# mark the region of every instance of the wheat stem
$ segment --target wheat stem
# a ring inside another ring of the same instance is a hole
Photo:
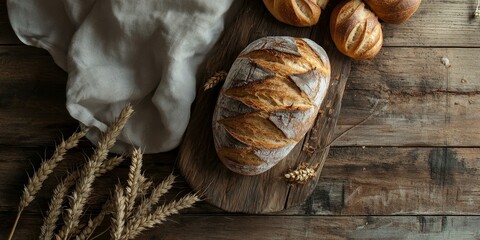
[[[319,149],[318,151],[322,151],[326,149],[332,145],[339,139],[344,136],[349,132],[355,128],[363,124],[376,114],[378,113],[379,109],[379,101],[377,100],[374,105],[368,116],[361,121],[355,124],[346,130],[341,133],[341,134],[337,136],[332,140],[325,146]]]
[[[53,154],[49,160],[43,161],[40,167],[29,180],[28,184],[24,188],[20,201],[17,217],[8,239],[10,240],[13,236],[19,219],[21,214],[26,207],[34,200],[35,196],[41,188],[44,182],[53,171],[56,166],[64,159],[64,156],[68,150],[78,145],[79,140],[85,136],[88,131],[88,127],[78,132],[73,133],[67,140],[63,140],[59,145],[57,145]]]
[[[20,209],[17,214],[14,224],[10,233],[9,236],[8,240],[11,240],[14,234],[18,223],[22,212],[23,212],[23,209]]]
[[[60,184],[58,184],[53,193],[53,195],[49,205],[49,209],[43,225],[41,228],[41,234],[39,239],[49,240],[53,238],[53,234],[56,227],[57,222],[61,213],[62,204],[69,189],[73,186],[80,175],[80,171],[78,170],[68,175]],[[97,177],[104,174],[119,165],[125,158],[122,156],[115,156],[105,161],[104,163],[96,174]]]
[[[165,205],[163,205],[157,208],[156,211],[151,214],[135,220],[128,223],[125,234],[124,239],[133,239],[145,229],[151,228],[155,225],[165,221],[166,217],[171,216],[169,215],[177,214],[180,210],[191,207],[192,205],[200,200],[197,195],[193,194],[189,194],[177,201],[173,201]]]
[[[141,174],[142,161],[143,155],[139,149],[134,149],[132,155],[132,160],[128,176],[126,191],[126,216],[129,217],[132,213],[135,202],[139,188],[142,179],[144,180]]]
[[[98,170],[106,158],[109,150],[115,143],[118,136],[133,112],[132,106],[129,103],[122,111],[116,120],[107,130],[98,143],[98,145],[89,161],[85,165],[81,172],[79,181],[74,191],[71,196],[71,208],[66,211],[65,225],[62,228],[59,234],[61,239],[68,239],[71,232],[78,226],[79,220],[87,200],[91,193],[92,188],[91,188],[95,178],[95,174]]]

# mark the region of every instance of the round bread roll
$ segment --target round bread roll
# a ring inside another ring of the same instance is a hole
[[[366,8],[364,3],[360,0],[346,0],[336,6],[332,13],[330,21],[330,29],[332,38],[338,50],[344,54],[356,60],[368,59],[372,59],[380,52],[383,42],[383,36],[381,24],[379,22],[377,17],[373,12]]]
[[[265,172],[287,156],[294,147],[305,135],[314,123],[321,104],[326,95],[330,80],[330,62],[324,50],[314,42],[308,39],[304,39],[288,37],[266,37],[257,40],[248,45],[240,54],[233,64],[228,74],[217,101],[212,121],[214,141],[217,154],[226,167],[235,172],[245,175],[253,175]]]
[[[263,0],[263,1],[267,8],[277,20],[293,26],[303,27],[315,25],[318,21],[321,14],[322,9],[326,7],[328,0]]]
[[[367,4],[378,17],[382,20],[387,23],[391,23],[396,24],[401,23],[409,19],[417,10],[421,4],[421,0],[364,0]]]

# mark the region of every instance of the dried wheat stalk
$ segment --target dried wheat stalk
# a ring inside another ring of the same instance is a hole
[[[284,175],[285,180],[289,183],[294,184],[304,184],[308,182],[310,180],[315,178],[318,173],[319,166],[318,162],[315,166],[311,166],[306,163],[302,163],[298,165],[296,169],[292,170],[291,170],[285,174]]]
[[[67,176],[55,189],[49,205],[49,209],[47,215],[41,228],[41,234],[39,239],[52,239],[54,231],[56,227],[57,222],[61,213],[62,204],[68,191],[75,183],[80,175],[80,171],[77,170]],[[125,158],[122,156],[116,156],[111,158],[104,162],[104,163],[96,174],[96,177],[100,176],[111,170],[120,164]]]
[[[227,72],[223,71],[222,71],[215,73],[214,76],[210,77],[205,83],[203,87],[204,91],[206,91],[216,86],[220,82],[224,80],[225,80],[226,76],[227,76]]]
[[[142,217],[129,222],[126,227],[125,232],[123,239],[133,239],[145,229],[151,228],[155,225],[162,223],[169,215],[177,214],[180,210],[191,207],[195,203],[200,200],[197,195],[193,194],[189,194],[177,201],[173,201],[165,205],[158,207],[155,212]]]
[[[152,181],[149,181],[142,175],[140,179],[139,190],[139,196],[137,197],[144,197],[148,192],[148,191],[153,183]]]
[[[54,169],[64,158],[65,153],[70,149],[78,145],[79,140],[85,136],[89,129],[87,128],[73,134],[66,140],[63,140],[56,148],[51,158],[43,162],[40,167],[29,180],[28,184],[24,188],[23,193],[21,197],[17,216],[9,236],[9,240],[13,237],[19,219],[24,209],[34,200],[35,196],[41,188],[44,182]]]
[[[76,240],[86,240],[90,238],[92,233],[93,233],[98,226],[102,223],[106,215],[110,213],[112,210],[113,205],[112,204],[112,199],[108,199],[103,205],[99,214],[93,218],[89,219],[85,227],[82,229],[80,231],[75,237]]]
[[[112,199],[114,198],[107,200],[104,205],[103,205],[99,214],[92,219],[89,219],[88,223],[87,224],[80,232],[76,237],[76,240],[84,240],[89,239],[94,230],[102,223],[106,215],[110,213],[112,210],[113,205],[112,203],[114,199]],[[144,176],[141,176],[140,180],[139,181],[141,182],[140,187],[138,190],[138,195],[141,196],[145,195],[152,182],[147,180]]]
[[[132,155],[132,159],[130,169],[128,176],[126,191],[126,203],[125,201],[126,208],[126,212],[125,214],[127,217],[131,215],[139,189],[139,185],[141,184],[142,177],[141,173],[142,161],[143,156],[139,149],[134,149]]]
[[[129,199],[125,196],[123,188],[119,185],[117,185],[115,189],[115,193],[114,197],[115,201],[115,213],[112,218],[112,233],[111,237],[116,240],[120,240],[122,236],[123,229],[124,229],[126,213],[127,201]]]
[[[159,201],[160,197],[170,190],[175,179],[173,175],[168,176],[165,180],[153,189],[148,199],[143,199],[137,207],[134,207],[137,197],[131,197],[139,194],[146,185],[150,185],[148,180],[141,174],[142,158],[142,153],[138,150],[134,150],[132,156],[132,160],[130,168],[129,175],[127,182],[127,186],[124,190],[117,186],[116,189],[114,213],[112,219],[112,226],[110,234],[113,239],[132,239],[142,231],[164,221],[166,217],[176,213],[180,210],[191,206],[200,199],[195,195],[188,195],[178,201],[174,201],[168,204],[159,207],[152,214],[151,208]],[[136,214],[129,215],[128,210],[130,203]],[[138,186],[135,195],[133,186]]]
[[[110,213],[112,210],[113,205],[112,204],[113,198],[109,199],[108,199],[102,207],[100,213],[92,219],[89,219],[87,224],[79,233],[76,237],[76,240],[84,240],[89,239],[94,230],[102,223],[106,215]],[[138,196],[144,196],[148,190],[148,189],[152,183],[151,181],[147,181],[145,177],[142,175],[139,181],[141,182],[140,187],[138,190]]]
[[[173,175],[169,175],[168,177],[152,190],[152,192],[149,197],[150,198],[145,199],[144,198],[138,207],[138,208],[133,218],[138,219],[148,214],[153,206],[158,203],[159,199],[172,188],[174,182],[176,177]]]
[[[142,231],[162,222],[169,216],[176,213],[180,210],[191,206],[200,199],[194,194],[187,195],[178,201],[174,201],[156,208],[152,213],[152,209],[163,195],[171,189],[175,179],[173,175],[168,176],[162,183],[153,188],[148,198],[145,197],[153,183],[141,174],[143,156],[140,150],[136,149],[132,152],[132,160],[127,181],[127,186],[123,189],[120,184],[116,186],[113,196],[105,202],[99,214],[85,224],[80,222],[80,217],[84,210],[87,198],[90,196],[94,179],[118,166],[124,159],[124,157],[116,157],[106,160],[109,148],[113,146],[120,132],[133,111],[129,104],[103,136],[89,161],[79,170],[74,171],[58,184],[53,193],[48,212],[41,230],[40,239],[52,239],[55,235],[55,239],[69,239],[73,237],[78,240],[90,239],[93,232],[103,221],[106,215],[112,213],[112,224],[110,228],[112,239],[132,239]],[[80,138],[84,136],[87,130],[73,135],[58,147],[52,159],[61,159],[67,150],[75,146]],[[65,223],[58,233],[53,235],[61,213],[62,205],[66,198],[68,191],[75,186],[73,192],[69,198],[70,209],[66,210]],[[44,167],[44,162],[39,170],[30,181],[29,185],[33,182],[41,182],[54,170]],[[26,188],[31,194],[24,198],[23,207],[27,206],[41,187],[41,183],[39,187]],[[60,160],[51,160],[55,163],[49,162],[48,166],[56,166]],[[135,201],[139,198],[143,200],[136,206]],[[10,237],[13,236],[14,229],[18,221],[18,216]]]
[[[80,217],[82,213],[87,200],[91,193],[92,188],[91,187],[94,181],[96,173],[106,158],[109,150],[114,144],[118,136],[128,120],[133,113],[133,109],[131,105],[127,105],[122,111],[114,123],[108,128],[106,132],[100,140],[91,158],[85,165],[81,172],[78,184],[76,186],[75,190],[71,196],[71,208],[66,211],[65,224],[60,231],[58,236],[62,239],[69,239],[71,233],[78,226]]]

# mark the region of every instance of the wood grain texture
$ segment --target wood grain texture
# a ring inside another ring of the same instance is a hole
[[[430,214],[478,215],[480,200],[480,176],[480,150],[476,148],[390,148],[332,148],[322,173],[319,183],[312,196],[303,206],[291,210],[293,214],[348,215],[395,215]]]
[[[416,14],[408,21],[400,25],[388,24],[383,24],[384,42],[384,46],[388,47],[397,46],[401,46],[406,47],[410,46],[423,47],[480,47],[480,31],[478,31],[479,20],[472,17],[476,6],[476,2],[472,0],[423,0]],[[21,44],[8,23],[6,7],[6,0],[0,0],[0,44]],[[265,12],[264,20],[272,21],[276,21],[271,14],[262,6],[258,6],[259,10]],[[340,1],[330,1],[329,5],[334,5]],[[285,24],[284,24],[277,22],[287,28],[293,29]],[[289,32],[294,33],[295,31]]]
[[[281,215],[410,215],[434,214],[479,215],[480,193],[480,148],[385,148],[333,147],[330,152],[317,185],[312,194],[302,205],[277,213]],[[16,210],[22,187],[33,168],[39,166],[42,152],[51,153],[53,147],[43,148],[10,148],[0,149],[2,158],[0,172],[0,188],[0,211],[12,212]],[[84,161],[86,152],[82,150],[73,152],[52,178],[45,183],[45,190],[40,192],[38,198],[26,212],[40,214],[46,210],[51,191],[60,177],[65,173],[68,168]],[[177,155],[176,151],[162,154],[146,155],[144,164],[145,174],[157,182],[168,175],[174,167],[172,160]],[[120,179],[124,179],[129,171],[126,162],[105,177],[103,177],[96,182],[96,189],[110,189]],[[195,209],[186,210],[187,213],[218,214],[223,212],[204,202],[200,202]],[[89,208],[94,212],[108,196],[108,192],[95,192]],[[183,178],[179,178],[174,190],[167,196],[171,197],[190,191],[188,185]],[[83,149],[88,149],[89,145],[85,141]]]
[[[311,166],[317,166],[320,173],[328,152],[328,144],[332,135],[340,110],[340,106],[344,88],[350,71],[350,60],[340,53],[331,44],[325,49],[330,59],[331,69],[331,79],[329,88],[320,108],[320,113],[314,125],[305,138],[290,153],[287,157],[265,173],[253,176],[247,176],[236,174],[225,167],[218,158],[213,145],[212,127],[212,115],[219,91],[207,91],[199,90],[189,125],[180,148],[178,162],[180,170],[193,189],[202,193],[208,202],[227,211],[234,212],[263,213],[279,211],[303,203],[313,190],[318,179],[318,175],[306,184],[290,185],[282,178],[290,169],[294,169],[301,163],[305,163]],[[214,54],[207,63],[207,72],[217,71],[230,68],[232,55],[236,57],[239,52],[230,52],[237,46],[244,47],[254,40],[264,36],[255,32],[280,31],[284,29],[276,23],[267,22],[263,25],[248,22],[254,15],[261,16],[262,12],[258,8],[258,2],[247,2],[242,6],[237,19],[225,32],[222,41],[227,44],[220,44],[213,50]],[[299,37],[310,37],[317,42],[324,42],[329,40],[329,35],[311,36],[306,34]],[[328,18],[326,13],[320,21],[326,26]],[[244,41],[235,41],[239,36],[246,36]]]
[[[331,150],[313,194],[303,205],[269,216],[228,215],[205,202],[144,235],[140,239],[193,239],[206,236],[210,239],[411,239],[479,239],[480,211],[479,167],[478,96],[480,85],[479,20],[471,18],[476,2],[459,0],[423,0],[420,9],[414,17],[402,25],[384,25],[385,46],[374,62],[353,62],[351,75],[348,82],[336,131],[336,136],[367,116],[372,107],[372,98],[386,101],[388,106],[363,125],[356,128],[337,141]],[[5,46],[20,44],[8,22],[5,0],[0,0],[0,46],[0,74],[0,187],[0,238],[6,235],[12,225],[22,187],[26,182],[27,177],[40,162],[41,157],[52,152],[55,140],[74,131],[77,124],[68,114],[64,106],[66,74],[54,64],[47,52],[30,47]],[[37,238],[49,195],[56,181],[68,167],[85,160],[83,152],[88,153],[92,146],[83,141],[81,150],[74,153],[52,178],[48,180],[43,191],[21,219],[19,233],[15,239],[33,239]],[[220,58],[231,62],[243,48],[238,42],[247,43],[252,35],[283,35],[319,37],[325,31],[322,27],[296,28],[280,25],[283,27],[238,34],[238,38],[218,43],[232,46],[231,51]],[[172,171],[177,151],[148,156],[145,162],[146,175],[161,179]],[[261,7],[244,14],[251,14],[246,24],[261,26],[279,23]],[[127,174],[129,168],[124,164],[109,175],[99,180],[96,187],[105,190]],[[108,192],[94,193],[89,210],[96,212]],[[168,198],[191,190],[182,178]],[[210,63],[203,67],[209,71],[198,76],[212,76],[218,63]],[[447,69],[441,62],[442,56],[447,56],[453,66]],[[252,11],[264,12],[258,15]]]
[[[378,58],[371,62],[356,62],[353,68],[344,99],[342,112],[338,125],[337,133],[353,125],[368,115],[373,101],[378,100],[384,103],[384,108],[369,121],[358,127],[336,142],[336,146],[477,146],[480,141],[480,128],[474,127],[478,121],[480,78],[480,70],[477,66],[480,62],[480,49],[463,49],[449,48],[445,49],[429,48],[388,48]],[[443,55],[450,59],[451,67],[447,68],[441,61]]]
[[[350,239],[434,239],[442,240],[453,239],[457,240],[476,239],[480,238],[480,231],[478,227],[480,220],[480,216],[367,216],[358,216],[338,217],[332,216],[322,217],[312,216],[308,217],[302,216],[258,216],[224,215],[220,216],[190,215],[173,216],[171,220],[154,229],[145,231],[138,239],[160,239],[164,240],[177,239],[210,239],[227,240],[260,239],[313,239],[319,240]],[[17,236],[22,236],[13,239],[35,239],[40,231],[24,226],[35,226],[40,224],[39,218],[32,215],[26,215],[21,221]],[[0,236],[8,230],[7,222],[1,221],[0,226]],[[109,234],[105,233],[96,239],[109,239]],[[9,214],[6,219],[13,219],[15,215]]]
[[[70,118],[65,107],[65,89],[67,74],[55,65],[52,59],[46,51],[28,47],[0,47],[0,124],[1,128],[0,141],[0,145],[10,145],[15,144],[20,145],[37,146],[47,144],[49,140],[53,136],[57,136],[62,132],[66,133],[72,131],[71,128],[76,128],[78,124]]]
[[[480,231],[477,227],[480,223],[480,217],[458,217],[430,216],[408,217],[311,217],[273,216],[208,216],[196,217],[182,216],[175,219],[178,223],[169,223],[143,235],[147,239],[189,239],[202,238],[223,240],[244,239],[321,239],[329,240],[338,239],[479,239]]]
[[[359,122],[369,115],[374,102],[378,100],[385,103],[385,107],[364,124],[359,126],[335,142],[336,146],[480,146],[480,128],[476,127],[480,105],[480,67],[480,49],[472,48],[386,48],[373,62],[359,61],[354,62],[343,100],[343,106],[335,134],[337,135]],[[28,47],[0,47],[0,113],[0,122],[4,127],[0,136],[0,144],[26,144],[41,145],[48,144],[51,136],[56,136],[61,132],[66,132],[77,126],[75,121],[70,118],[64,106],[65,94],[66,74],[56,66],[46,51]],[[223,43],[234,47],[230,53],[231,61],[241,49],[236,44],[238,40],[230,40],[235,42]],[[442,56],[448,56],[452,66],[447,69],[441,62]],[[299,36],[309,34],[309,31],[294,29]],[[314,29],[311,34],[319,37],[322,29]],[[285,34],[289,29],[283,31],[273,29],[279,34]],[[213,75],[213,71],[206,74]]]
[[[418,10],[407,22],[398,25],[392,24],[384,24],[384,46],[424,46],[447,47],[479,47],[480,32],[478,30],[479,22],[478,18],[473,17],[477,1],[465,0],[423,0]]]

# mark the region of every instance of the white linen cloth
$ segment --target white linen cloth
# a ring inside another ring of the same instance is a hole
[[[26,44],[42,48],[48,50],[58,65],[68,72],[67,95],[66,107],[71,115],[86,126],[93,126],[96,131],[92,131],[87,137],[95,143],[101,131],[105,131],[108,125],[119,113],[126,103],[131,102],[136,110],[134,115],[125,128],[114,151],[121,152],[133,145],[142,148],[148,153],[167,151],[177,147],[189,121],[190,107],[195,97],[195,77],[197,68],[218,38],[223,29],[225,14],[234,0],[7,0],[8,14],[13,28],[20,40]]]

